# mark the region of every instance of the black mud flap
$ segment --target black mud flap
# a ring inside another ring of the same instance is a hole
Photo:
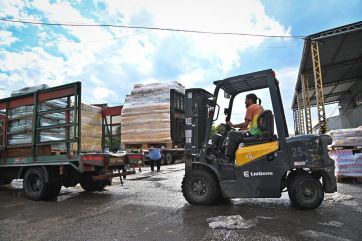
[[[337,191],[337,183],[335,175],[335,167],[333,166],[330,167],[322,168],[321,173],[323,181],[323,185],[325,193],[333,193]]]

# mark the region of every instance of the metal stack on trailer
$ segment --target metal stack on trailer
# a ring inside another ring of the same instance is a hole
[[[71,187],[80,183],[84,190],[90,191],[99,190],[110,184],[112,176],[121,176],[128,173],[121,174],[119,171],[124,169],[123,156],[112,157],[102,152],[102,136],[101,109],[90,105],[81,104],[81,82],[50,88],[45,87],[26,90],[11,97],[0,100],[0,140],[0,182],[7,183],[14,179],[23,179],[25,193],[30,199],[39,200],[46,199],[58,195],[61,186]],[[114,175],[113,170],[119,173]]]

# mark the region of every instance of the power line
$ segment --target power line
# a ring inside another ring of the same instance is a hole
[[[181,29],[169,28],[154,27],[140,26],[120,25],[110,24],[96,24],[74,23],[66,23],[44,22],[39,22],[27,20],[8,19],[4,18],[0,18],[0,21],[18,23],[37,25],[57,26],[78,27],[108,27],[117,28],[140,29],[148,30],[169,31],[176,32],[195,33],[200,34],[223,35],[246,36],[254,37],[275,38],[288,38],[303,39],[307,36],[291,35],[277,35],[255,34],[248,33],[228,32],[218,32],[198,30]]]
[[[106,39],[91,40],[81,41],[64,40],[56,40],[53,42],[60,42],[75,43],[79,44],[84,43],[92,43],[97,42],[110,41],[123,39],[133,37],[144,34],[150,31],[151,30],[145,31],[133,34],[117,37]],[[21,32],[10,29],[8,29],[8,31],[19,34],[36,39],[42,39],[38,36]]]
[[[59,43],[74,43],[78,44],[85,43],[91,43],[98,42],[111,41],[129,38],[133,37],[147,33],[152,30],[148,30],[141,32],[124,36],[107,39],[91,40],[81,41],[63,40],[53,40],[54,42]],[[300,44],[296,44],[296,45],[273,46],[251,46],[251,48],[264,49],[274,49],[291,48],[298,47],[302,46]],[[35,35],[30,34],[17,31],[11,29],[7,29],[8,31],[19,34],[36,39],[41,39],[41,38]]]

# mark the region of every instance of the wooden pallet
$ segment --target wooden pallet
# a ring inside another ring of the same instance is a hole
[[[131,143],[128,143],[124,144],[126,149],[150,149],[152,147],[161,148],[159,147],[164,147],[166,149],[171,149],[173,148],[173,144],[171,143],[155,143],[151,144],[145,143],[141,144]]]
[[[345,176],[337,176],[337,182],[340,183],[362,183],[362,177]]]
[[[329,149],[332,150],[362,150],[362,146],[329,146]]]

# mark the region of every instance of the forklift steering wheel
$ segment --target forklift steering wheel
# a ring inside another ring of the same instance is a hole
[[[223,128],[224,131],[225,129],[225,134],[224,132],[225,136],[230,130],[235,130],[235,129],[224,123],[220,123],[220,126],[224,127]]]

